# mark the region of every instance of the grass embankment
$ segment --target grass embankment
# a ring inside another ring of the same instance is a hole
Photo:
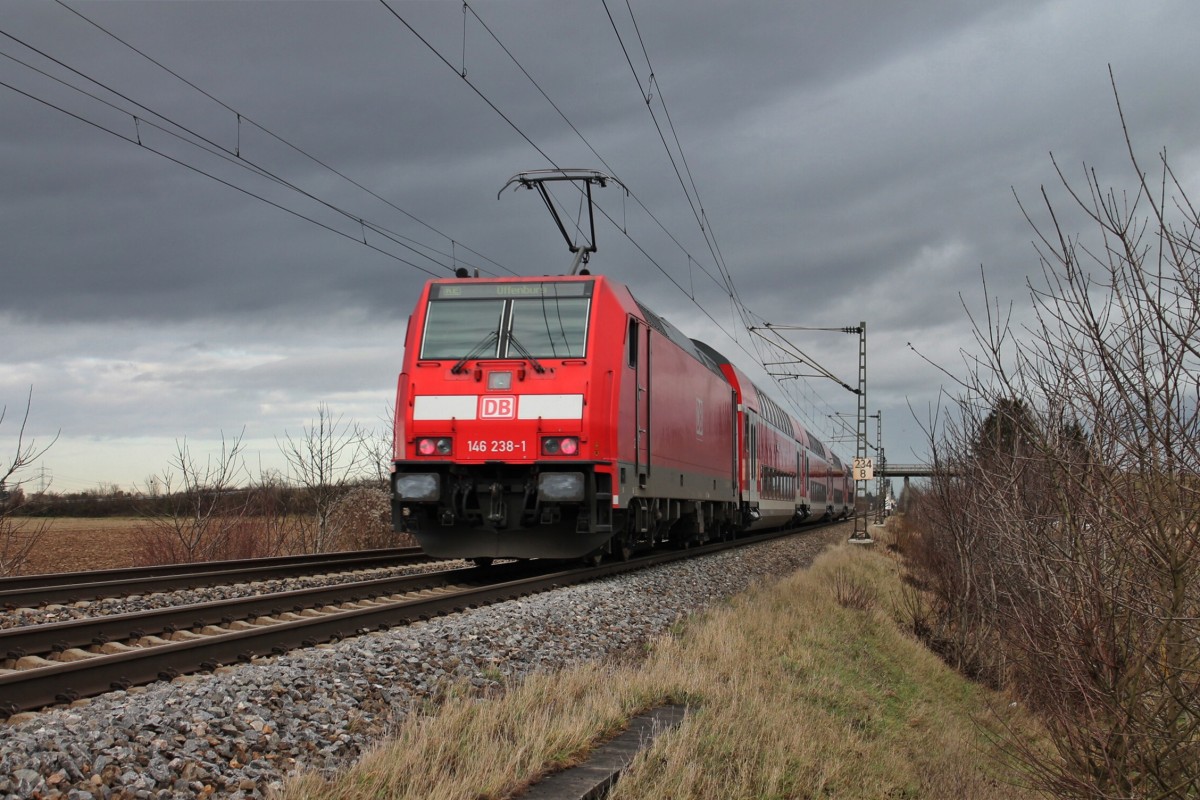
[[[612,798],[946,798],[977,800],[1036,796],[1017,788],[1018,774],[1004,764],[988,733],[974,719],[996,728],[1002,724],[1040,736],[1034,726],[1001,697],[961,678],[902,630],[900,566],[879,546],[867,549],[843,545],[824,554],[811,569],[752,591],[660,640],[640,665],[593,665],[553,675],[536,676],[492,700],[454,695],[433,714],[409,716],[390,740],[333,782],[311,776],[292,781],[285,796],[294,800],[313,798],[502,798],[514,796],[540,775],[582,761],[592,746],[618,732],[632,716],[663,702],[688,703],[693,710],[679,729],[663,736],[634,763],[615,788]]]

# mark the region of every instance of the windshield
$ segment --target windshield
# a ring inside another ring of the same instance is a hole
[[[592,281],[563,283],[491,283],[435,284],[431,290],[420,357],[424,359],[503,358],[579,358],[585,356]]]
[[[513,300],[510,337],[517,339],[522,347],[535,357],[567,358],[584,356],[585,350],[589,298],[543,298],[536,300]]]
[[[429,302],[421,357],[427,359],[458,359],[464,356],[492,334],[498,333],[505,302],[500,300],[456,300]],[[490,350],[480,353],[477,357],[489,358],[497,355],[496,344],[493,340]]]

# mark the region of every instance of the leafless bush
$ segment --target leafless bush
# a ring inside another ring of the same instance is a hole
[[[1162,155],[1160,181],[1150,183],[1138,163],[1126,133],[1126,143],[1137,180],[1131,195],[1103,188],[1094,171],[1086,171],[1082,192],[1055,166],[1072,208],[1085,214],[1097,235],[1087,243],[1063,230],[1061,215],[1044,189],[1042,221],[1021,205],[1036,234],[1043,279],[1028,285],[1035,321],[1020,342],[1008,317],[989,301],[987,317],[974,320],[979,353],[971,355],[955,419],[941,422],[935,449],[936,476],[922,504],[923,532],[914,560],[939,603],[938,633],[953,643],[953,659],[1015,688],[1048,721],[1056,751],[1051,757],[1014,741],[1041,786],[1059,796],[1099,798],[1196,797],[1200,790],[1200,401],[1200,218]]]
[[[156,478],[160,497],[146,517],[151,526],[143,543],[141,558],[144,563],[188,563],[249,557],[254,554],[254,539],[245,524],[249,493],[237,486],[246,473],[241,457],[243,448],[240,436],[229,443],[223,437],[220,455],[200,464],[192,455],[185,439],[177,443],[177,450],[169,468]]]
[[[374,549],[390,547],[415,545],[415,541],[409,534],[397,534],[392,531],[390,499],[388,492],[377,488],[361,486],[350,489],[338,500],[331,516],[333,525],[338,533],[339,546],[346,549]]]
[[[332,519],[333,512],[343,495],[362,478],[370,476],[372,469],[372,435],[357,424],[348,423],[336,416],[325,403],[317,408],[317,418],[296,437],[286,434],[280,448],[288,464],[289,478],[300,488],[301,506],[295,520],[298,547],[305,553],[327,552],[337,547],[337,531]]]
[[[263,472],[250,490],[247,507],[247,523],[254,531],[255,555],[261,557],[283,555],[293,552],[296,523],[296,516],[290,507],[289,498],[293,492],[279,472]]]
[[[38,446],[35,441],[26,441],[26,429],[32,404],[32,388],[30,390],[13,445],[12,456],[6,461],[0,461],[0,575],[16,574],[26,563],[32,551],[44,534],[48,523],[44,520],[35,521],[17,514],[25,498],[24,485],[28,483],[30,470],[54,443],[58,435],[46,446]],[[7,405],[0,408],[0,427],[4,423],[7,413]]]
[[[854,610],[869,610],[873,608],[877,599],[877,594],[870,584],[856,577],[848,570],[844,568],[837,568],[831,574],[829,579],[835,600],[840,606]]]
[[[343,422],[324,404],[318,407],[317,419],[297,437],[287,435],[279,445],[287,464],[287,473],[265,473],[251,486],[243,461],[241,437],[222,444],[220,455],[199,463],[192,455],[186,441],[181,442],[168,470],[150,477],[142,511],[152,525],[139,556],[144,563],[172,563],[252,558],[293,552],[318,553],[346,547],[367,548],[393,546],[397,543],[376,524],[378,497],[365,494],[347,497],[360,483],[379,480],[372,462],[379,438],[355,424]]]

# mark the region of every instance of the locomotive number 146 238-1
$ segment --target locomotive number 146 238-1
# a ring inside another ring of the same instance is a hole
[[[523,454],[527,452],[527,443],[523,440],[490,439],[482,440],[467,440],[467,450],[471,453],[502,454]]]

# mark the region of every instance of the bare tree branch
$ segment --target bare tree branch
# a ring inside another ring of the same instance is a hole
[[[23,486],[31,480],[30,471],[39,459],[54,445],[58,438],[57,432],[50,444],[40,447],[34,441],[26,442],[25,437],[32,405],[32,387],[30,387],[11,456],[5,461],[0,462],[0,575],[16,574],[25,566],[34,548],[43,537],[47,527],[46,521],[34,521],[19,514],[25,497]],[[7,406],[0,407],[0,427],[7,416]]]
[[[1133,196],[1103,187],[1095,171],[1084,167],[1085,186],[1078,189],[1050,157],[1070,206],[1095,228],[1090,241],[1065,231],[1062,215],[1043,186],[1044,217],[1036,216],[1016,198],[1033,231],[1042,274],[1040,284],[1028,283],[1033,321],[1015,338],[985,289],[985,314],[969,314],[979,353],[966,357],[957,410],[929,429],[936,476],[916,510],[921,533],[910,541],[911,563],[936,602],[929,615],[913,613],[929,640],[959,668],[1019,693],[1043,717],[1051,733],[1052,753],[1017,739],[1007,742],[1040,787],[1059,797],[1118,798],[1195,797],[1200,791],[1200,355],[1200,217],[1161,153],[1162,175],[1153,185],[1138,163],[1118,98],[1128,160],[1136,176]]]

